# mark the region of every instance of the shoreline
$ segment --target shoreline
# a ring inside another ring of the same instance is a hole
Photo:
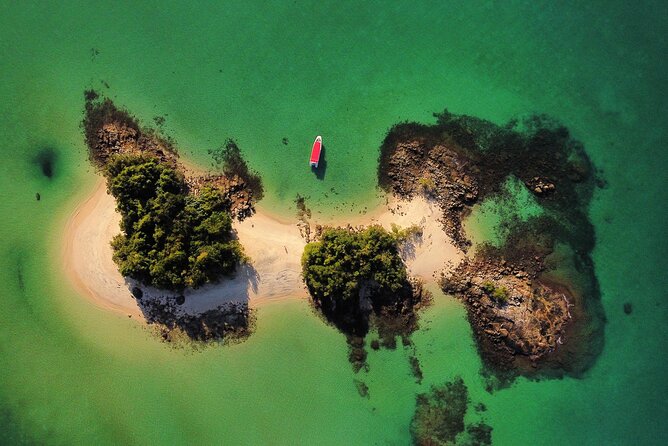
[[[185,303],[178,309],[185,314],[198,314],[226,303],[248,303],[252,309],[264,304],[289,299],[308,299],[308,294],[301,276],[301,255],[306,244],[299,232],[297,215],[292,219],[270,212],[258,206],[257,213],[241,222],[234,221],[233,227],[251,261],[249,266],[241,265],[233,278],[226,278],[215,284],[208,284],[195,290],[188,289],[184,291]],[[111,238],[120,232],[119,224],[120,216],[116,211],[114,198],[107,194],[105,178],[99,177],[88,195],[76,206],[67,219],[61,251],[61,262],[65,275],[79,295],[99,308],[146,322],[142,309],[130,291],[135,283],[121,276],[112,258]],[[410,275],[418,277],[426,283],[434,281],[437,273],[449,262],[459,263],[464,257],[464,253],[454,246],[443,230],[438,205],[417,197],[407,202],[388,195],[388,203],[369,210],[365,215],[355,215],[348,218],[327,218],[321,222],[315,217],[309,222],[331,225],[360,225],[379,224],[389,229],[392,223],[405,227],[416,223],[423,228],[423,238],[402,254]],[[178,294],[142,287],[152,298]],[[201,170],[190,164],[188,170]]]

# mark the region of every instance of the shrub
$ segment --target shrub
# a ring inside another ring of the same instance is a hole
[[[509,296],[509,292],[505,286],[497,286],[491,281],[487,280],[480,286],[488,295],[501,304],[505,304],[508,300]]]
[[[435,183],[432,178],[428,177],[420,177],[422,178],[418,179],[418,183],[424,193],[428,194],[432,194],[436,191],[436,187]]]
[[[405,228],[402,228],[393,222],[391,225],[391,235],[393,236],[397,243],[401,243],[417,238],[421,237],[423,233],[423,229],[419,225],[415,224]]]
[[[508,290],[503,286],[499,287],[497,287],[492,294],[492,297],[498,302],[503,304],[507,302],[509,296],[508,294]]]

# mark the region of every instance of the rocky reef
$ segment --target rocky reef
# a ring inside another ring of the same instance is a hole
[[[514,227],[504,247],[485,246],[442,277],[441,284],[444,291],[458,297],[466,304],[468,316],[485,365],[499,380],[489,385],[503,385],[519,374],[531,377],[572,375],[579,376],[589,368],[602,349],[604,316],[598,295],[598,286],[592,271],[584,263],[576,264],[578,257],[570,247],[550,237],[550,225],[558,224],[548,218],[538,218]]]
[[[513,121],[502,127],[474,117],[454,115],[446,111],[436,115],[438,123],[432,126],[414,123],[399,124],[391,128],[382,144],[378,170],[379,185],[385,190],[407,199],[417,194],[425,194],[435,200],[443,211],[444,229],[461,249],[466,250],[471,245],[462,228],[462,219],[470,214],[472,206],[491,196],[501,194],[505,180],[511,175],[523,182],[545,208],[561,214],[593,241],[593,231],[585,213],[596,179],[594,169],[581,143],[571,138],[567,129],[546,116],[534,116],[521,122]]]
[[[456,378],[439,386],[433,386],[429,392],[416,395],[416,409],[410,427],[413,444],[420,446],[445,445],[487,446],[492,444],[492,427],[480,420],[475,423],[465,424],[465,419],[470,401],[467,388],[461,377]]]
[[[464,252],[468,252],[472,245],[461,223],[471,212],[474,205],[490,198],[504,205],[504,201],[512,199],[502,185],[512,176],[525,185],[542,209],[542,215],[523,221],[518,218],[501,222],[506,235],[500,246],[485,244],[463,262],[443,274],[440,286],[463,301],[487,372],[504,383],[516,376],[559,376],[565,373],[578,376],[589,368],[602,349],[604,317],[591,255],[595,242],[593,226],[588,218],[588,206],[595,187],[604,185],[580,143],[572,138],[565,127],[545,116],[535,116],[501,126],[473,117],[455,115],[447,112],[437,115],[436,125],[405,123],[392,127],[382,144],[377,178],[382,189],[404,198],[422,194],[437,202],[443,213],[442,221],[444,230]]]
[[[195,315],[180,311],[178,301],[166,299],[140,299],[139,303],[148,323],[159,325],[160,337],[167,342],[178,340],[183,336],[190,340],[203,342],[220,341],[227,343],[246,339],[252,333],[254,325],[254,314],[246,303],[233,303],[222,305]]]

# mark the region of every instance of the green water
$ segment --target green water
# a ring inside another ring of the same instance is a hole
[[[501,223],[515,220],[526,221],[531,217],[542,215],[543,210],[534,197],[519,179],[511,175],[504,184],[502,198],[495,196],[474,205],[469,216],[464,221],[464,228],[474,245],[482,243],[490,243],[496,246],[500,246],[508,234]]]
[[[219,4],[111,3],[94,5],[2,2],[0,6],[0,219],[0,444],[406,444],[415,395],[460,373],[476,402],[485,402],[495,444],[663,444],[667,442],[666,288],[665,256],[667,143],[666,67],[668,10],[665,2],[589,2],[585,5],[545,2],[420,2],[284,2],[252,6],[248,1]],[[290,214],[294,195],[302,192],[316,212],[349,214],[373,207],[380,200],[374,186],[377,149],[389,125],[404,120],[431,122],[431,113],[445,108],[501,122],[527,112],[546,112],[562,120],[583,143],[610,185],[596,194],[590,212],[598,234],[595,261],[608,320],[603,354],[586,378],[536,382],[520,380],[511,388],[487,395],[479,372],[480,364],[461,305],[441,295],[423,317],[423,328],[414,338],[425,377],[421,387],[413,381],[404,350],[372,352],[370,373],[360,375],[371,391],[368,401],[357,394],[343,338],[316,318],[303,301],[276,302],[259,309],[256,334],[243,344],[198,352],[167,347],[130,320],[103,312],[79,297],[59,274],[60,239],[67,216],[90,190],[95,177],[87,162],[80,129],[84,88],[98,88],[150,124],[154,116],[166,116],[165,131],[177,140],[185,157],[204,165],[210,162],[206,151],[233,136],[266,182],[265,209]],[[323,180],[315,179],[305,162],[314,135],[324,136],[328,166]],[[45,147],[56,153],[52,179],[47,179],[33,160]],[[625,316],[622,304],[632,301],[634,313]]]

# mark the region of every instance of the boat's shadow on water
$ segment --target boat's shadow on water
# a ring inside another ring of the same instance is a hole
[[[326,172],[327,167],[326,152],[326,147],[323,143],[321,150],[319,163],[317,168],[313,167],[311,168],[313,172],[318,180],[324,180]]]

